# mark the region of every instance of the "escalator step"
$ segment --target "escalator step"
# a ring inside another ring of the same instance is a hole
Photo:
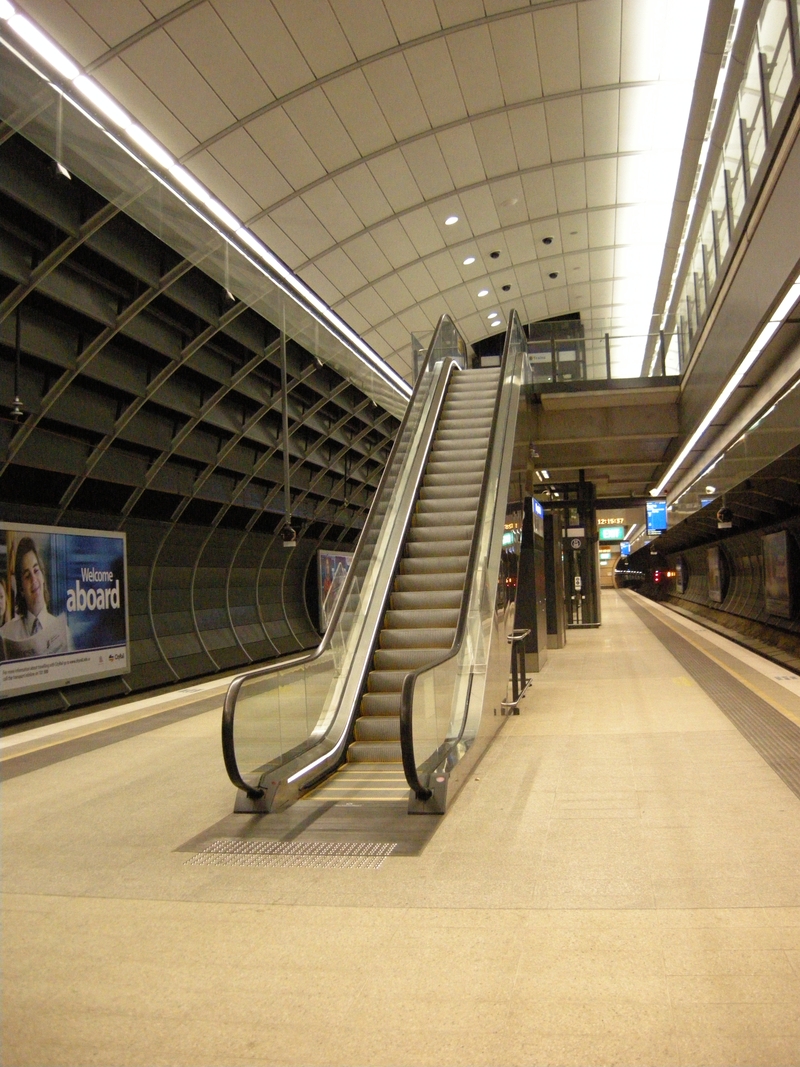
[[[435,556],[427,557],[404,557],[400,563],[400,575],[414,575],[448,573],[458,573],[464,576],[468,563],[468,555],[465,551],[460,554],[456,554],[440,557]]]
[[[374,655],[374,665],[379,670],[415,670],[419,667],[424,667],[438,659],[441,654],[442,649],[416,648],[378,648]]]
[[[374,715],[366,714],[357,720],[355,726],[355,742],[375,743],[388,742],[400,743],[400,729],[399,704],[400,694],[396,694],[397,711],[392,715]]]
[[[407,649],[420,650],[435,650],[437,655],[444,649],[450,648],[454,639],[458,617],[458,611],[450,612],[451,620],[449,626],[411,626],[404,628],[399,627],[383,629],[380,636],[381,648],[387,650]],[[435,658],[432,653],[431,658]]]
[[[348,747],[348,760],[353,763],[364,762],[387,763],[398,763],[402,761],[401,747],[399,742],[363,742],[355,741]]]
[[[401,691],[406,672],[398,670],[373,670],[369,673],[368,680],[368,691],[374,693],[386,693],[391,692],[395,693]]]
[[[381,717],[388,717],[399,716],[400,711],[401,691],[392,692],[367,692],[362,695],[361,702],[361,708],[362,716]],[[367,740],[362,735],[358,740]]]
[[[462,539],[450,541],[411,542],[407,544],[408,558],[456,555],[461,556],[468,556],[472,540]]]
[[[425,544],[435,542],[453,542],[471,539],[475,524],[463,525],[440,525],[413,526],[408,530],[407,545],[421,543]]]
[[[445,609],[457,610],[461,607],[462,590],[433,590],[404,592],[399,590],[392,592],[390,599],[391,612],[394,616],[398,612],[407,611],[417,612],[421,610],[425,611]]]
[[[464,584],[464,572],[448,572],[414,575],[400,574],[396,577],[393,588],[398,592],[428,592],[436,590],[456,590],[462,593]]]

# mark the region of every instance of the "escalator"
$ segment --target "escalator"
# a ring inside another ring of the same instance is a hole
[[[408,811],[443,811],[458,768],[480,738],[483,703],[503,700],[508,679],[506,635],[513,625],[513,609],[497,599],[496,590],[517,409],[524,364],[525,334],[513,312],[499,368],[465,370],[465,346],[449,318],[443,317],[436,330],[354,556],[340,600],[318,649],[236,676],[228,689],[223,716],[223,753],[230,778],[239,789],[236,811],[279,811],[313,790],[326,800],[408,798]]]

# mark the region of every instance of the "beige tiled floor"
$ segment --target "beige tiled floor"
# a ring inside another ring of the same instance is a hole
[[[800,803],[613,591],[605,596],[603,629],[574,633],[535,681],[520,717],[509,721],[420,858],[391,858],[377,871],[191,867],[177,847],[227,814],[233,799],[219,759],[218,714],[201,715],[10,781],[3,786],[4,981],[3,1065],[86,1064],[800,1064]]]

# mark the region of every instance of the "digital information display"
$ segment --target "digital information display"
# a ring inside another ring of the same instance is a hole
[[[630,555],[631,546],[629,542],[623,541],[620,545],[620,554],[622,557],[626,557]]]
[[[600,526],[598,530],[600,542],[606,542],[613,541],[617,542],[623,540],[625,535],[625,526]]]
[[[335,609],[353,558],[353,553],[318,550],[317,556],[318,566],[318,580],[320,615],[320,630],[324,633]]]
[[[665,531],[668,527],[667,514],[667,505],[665,500],[657,500],[646,502],[646,521],[648,534]]]
[[[126,544],[125,533],[46,527],[0,523],[0,698],[127,673],[130,669],[127,599]]]

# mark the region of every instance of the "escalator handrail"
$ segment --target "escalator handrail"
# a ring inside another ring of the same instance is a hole
[[[480,529],[488,495],[489,472],[499,430],[499,415],[504,392],[503,385],[508,365],[510,346],[514,324],[523,329],[517,313],[512,310],[506,335],[487,451],[487,458],[481,486],[473,538],[468,560],[463,596],[453,645],[433,661],[406,674],[401,692],[400,731],[402,762],[407,783],[419,799],[424,801],[430,798],[433,792],[421,783],[414,758],[413,735],[413,697],[417,678],[456,656],[461,650],[466,630],[470,596],[476,564]]]
[[[239,769],[235,751],[234,728],[236,705],[239,692],[245,681],[303,665],[320,657],[327,649],[348,597],[367,535],[375,525],[378,508],[410,418],[418,400],[422,382],[440,336],[446,324],[450,325],[458,336],[458,330],[449,315],[443,314],[439,320],[430,342],[427,354],[418,376],[379,483],[365,524],[361,532],[354,556],[334,611],[318,646],[287,658],[236,675],[229,684],[224,700],[221,727],[222,750],[225,769],[232,783],[253,801],[264,796],[264,789],[247,783]]]

